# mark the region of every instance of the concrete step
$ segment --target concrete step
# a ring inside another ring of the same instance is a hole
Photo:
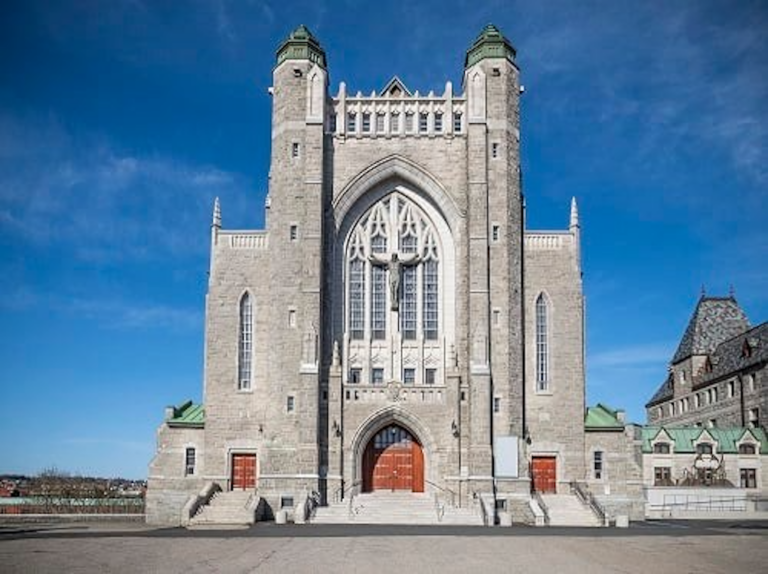
[[[209,503],[201,508],[197,515],[190,520],[190,527],[205,526],[229,526],[246,525],[254,523],[254,511],[247,506],[252,497],[252,492],[232,491],[228,492],[220,492],[213,496]]]
[[[542,495],[542,499],[547,508],[550,520],[550,526],[573,526],[596,527],[601,526],[600,521],[591,509],[580,501],[575,495],[567,494],[550,494],[546,495]]]
[[[473,509],[455,509],[448,506],[444,507],[444,514],[439,519],[434,497],[430,494],[390,492],[362,494],[355,497],[350,510],[350,502],[346,501],[317,509],[313,522],[325,524],[403,524],[426,525],[450,524],[461,525],[482,525],[482,517]]]

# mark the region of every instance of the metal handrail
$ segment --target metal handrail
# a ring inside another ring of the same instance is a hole
[[[579,498],[581,502],[587,505],[599,519],[603,525],[607,525],[607,516],[605,511],[596,499],[586,484],[575,481],[570,482],[571,491]]]
[[[340,502],[344,499],[347,492],[356,487],[360,486],[363,481],[361,480],[356,480],[348,485],[339,487],[334,491],[333,500],[336,503]]]
[[[456,509],[456,492],[446,487],[442,487],[429,480],[425,479],[425,483],[428,484],[441,491],[449,493],[451,497],[451,506]]]
[[[544,516],[545,525],[550,525],[550,519],[549,510],[544,502],[540,492],[534,490],[532,494]]]

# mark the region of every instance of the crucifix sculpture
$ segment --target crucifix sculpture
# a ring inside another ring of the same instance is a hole
[[[390,257],[383,256],[378,254],[372,254],[369,258],[372,264],[382,267],[386,266],[389,273],[389,283],[391,306],[391,311],[399,311],[400,279],[401,271],[403,267],[416,265],[420,260],[419,254],[409,254],[405,256],[400,256],[397,252],[393,252]]]

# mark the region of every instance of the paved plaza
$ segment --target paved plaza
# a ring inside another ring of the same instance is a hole
[[[654,573],[765,573],[768,562],[768,523],[675,523],[646,523],[626,529],[538,529],[522,527],[507,528],[328,526],[279,526],[263,523],[246,530],[189,531],[182,529],[152,529],[140,524],[50,524],[0,525],[0,572],[65,572],[72,573],[151,572],[335,572],[419,572],[459,572]]]

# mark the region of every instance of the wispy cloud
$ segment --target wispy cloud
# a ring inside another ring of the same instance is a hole
[[[21,312],[34,308],[42,309],[62,315],[95,321],[107,329],[128,330],[141,330],[152,329],[178,331],[191,331],[200,329],[203,323],[203,312],[199,309],[193,309],[153,302],[128,300],[117,298],[107,299],[72,297],[67,297],[51,293],[43,293],[35,291],[30,288],[4,280],[1,284],[7,296],[0,298],[0,310],[15,312]]]
[[[41,120],[20,120],[7,116],[0,117],[0,231],[39,245],[63,243],[71,247],[77,258],[97,260],[166,256],[203,255],[206,251],[207,236],[204,231],[209,220],[213,197],[219,195],[237,212],[243,207],[249,184],[241,174],[225,172],[213,166],[191,164],[169,157],[140,155],[121,152],[108,143],[97,139],[74,138],[52,118]]]
[[[642,344],[605,350],[592,354],[589,359],[589,364],[591,368],[600,369],[633,368],[650,366],[654,368],[664,365],[670,360],[674,348],[674,344]]]

